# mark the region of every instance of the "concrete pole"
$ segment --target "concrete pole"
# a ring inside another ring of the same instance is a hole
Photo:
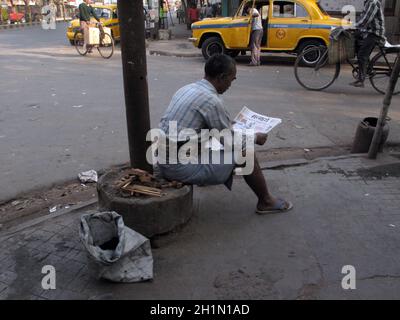
[[[125,99],[128,135],[130,162],[132,167],[152,172],[152,167],[146,160],[146,152],[151,143],[146,141],[146,136],[150,128],[147,73],[147,68],[145,42],[145,36],[143,6],[143,1],[122,0],[118,0],[117,4],[119,15],[121,46]]]
[[[394,65],[389,83],[383,102],[383,106],[381,110],[380,114],[371,144],[369,150],[368,154],[368,158],[372,159],[376,159],[382,134],[384,124],[387,116],[393,93],[397,83],[400,72],[400,51],[397,55],[396,61]]]

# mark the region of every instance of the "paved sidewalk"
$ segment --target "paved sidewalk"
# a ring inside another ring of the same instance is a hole
[[[201,50],[195,47],[186,39],[172,39],[170,40],[162,40],[148,41],[149,54],[154,55],[175,56],[178,57],[202,57]]]
[[[342,157],[318,159],[307,163],[292,162],[294,166],[280,167],[265,172],[271,189],[275,194],[292,200],[295,207],[291,212],[274,215],[259,216],[254,213],[256,199],[240,177],[236,179],[231,193],[222,186],[195,188],[195,215],[181,231],[158,239],[158,248],[153,247],[154,269],[154,281],[132,284],[116,284],[94,279],[87,267],[85,254],[77,236],[80,214],[96,210],[80,210],[53,218],[8,235],[0,234],[0,299],[332,299],[400,299],[400,215],[400,154],[383,154],[376,161],[353,155]],[[41,267],[51,264],[56,268],[57,290],[41,290]],[[356,267],[356,290],[343,290],[340,285],[344,275],[340,272],[345,264]]]

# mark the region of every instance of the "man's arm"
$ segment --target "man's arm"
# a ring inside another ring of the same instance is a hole
[[[99,22],[100,22],[100,20],[92,6],[90,6],[90,11],[93,17]]]
[[[84,16],[84,5],[85,4],[81,3],[78,8],[79,10],[78,15],[79,19],[82,19]]]
[[[360,28],[368,26],[372,21],[376,14],[378,10],[378,6],[377,6],[372,2],[374,1],[370,1],[368,4],[366,9],[363,15],[360,19],[356,24],[355,27]]]

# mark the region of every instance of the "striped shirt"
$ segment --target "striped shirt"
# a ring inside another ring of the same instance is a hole
[[[231,129],[232,122],[229,114],[223,105],[223,102],[213,85],[205,79],[193,83],[185,86],[178,90],[173,97],[160,123],[160,128],[167,136],[169,133],[169,121],[177,121],[177,132],[179,133],[187,128],[194,129],[198,135],[202,129],[213,129],[222,130],[227,128]],[[179,141],[183,141],[188,140],[188,136],[178,138]]]
[[[365,32],[374,34],[381,38],[385,39],[384,16],[381,3],[379,0],[366,0],[364,3],[364,10],[359,21],[356,23],[355,27],[360,29]]]

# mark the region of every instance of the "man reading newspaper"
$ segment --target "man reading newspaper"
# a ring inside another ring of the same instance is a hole
[[[239,165],[235,160],[242,153],[248,153],[254,144],[263,145],[267,139],[267,131],[273,127],[267,128],[272,123],[262,125],[263,132],[256,132],[252,137],[253,141],[247,142],[244,149],[240,149],[239,154],[231,155],[228,150],[232,143],[222,139],[223,149],[218,151],[220,156],[217,162],[201,157],[200,161],[186,163],[181,159],[187,154],[189,142],[194,140],[201,141],[204,129],[233,132],[242,129],[250,129],[266,119],[257,119],[259,115],[252,118],[251,110],[245,109],[239,114],[235,127],[227,111],[223,105],[220,95],[227,91],[236,77],[236,63],[230,56],[217,54],[212,56],[205,64],[205,75],[202,80],[185,86],[177,91],[173,97],[160,123],[160,130],[168,137],[165,144],[160,144],[158,152],[166,155],[167,162],[158,160],[159,171],[166,180],[176,180],[187,184],[204,185],[224,184],[231,190],[232,176]],[[269,192],[265,178],[254,153],[250,153],[251,159],[246,158],[246,162],[251,162],[252,171],[244,175],[245,181],[258,198],[256,213],[261,214],[282,212],[290,210],[293,206],[290,202],[274,196]],[[176,144],[178,152],[174,153],[173,148]],[[172,159],[174,154],[178,154],[178,159]],[[241,166],[248,166],[250,163],[242,163]]]

